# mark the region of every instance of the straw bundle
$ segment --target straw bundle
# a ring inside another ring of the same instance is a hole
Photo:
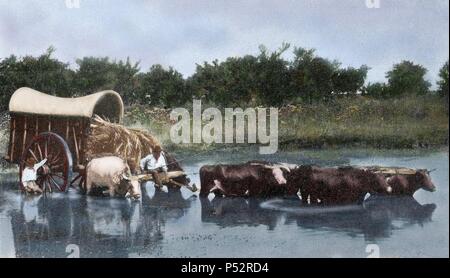
[[[160,146],[160,142],[153,136],[147,132],[141,130],[131,129],[125,127],[121,125],[112,123],[101,118],[96,115],[93,119],[90,126],[91,131],[86,142],[86,157],[88,161],[96,157],[103,156],[107,154],[117,156],[125,160],[130,167],[132,172],[136,172],[139,168],[139,162],[141,158],[149,154],[156,145]]]

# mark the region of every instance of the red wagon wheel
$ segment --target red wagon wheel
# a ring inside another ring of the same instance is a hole
[[[69,188],[69,182],[72,175],[72,156],[69,147],[62,137],[57,134],[50,132],[46,132],[35,136],[31,142],[23,152],[20,164],[20,185],[22,188],[22,173],[25,166],[25,161],[32,156],[37,162],[47,159],[47,161],[37,172],[37,178],[36,183],[43,189],[51,192],[54,190],[64,192]]]

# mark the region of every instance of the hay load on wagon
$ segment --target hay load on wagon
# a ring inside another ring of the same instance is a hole
[[[63,98],[49,95],[26,87],[17,90],[12,96],[9,104],[10,122],[10,129],[8,151],[4,160],[19,165],[20,186],[22,186],[22,174],[27,160],[41,161],[47,159],[47,163],[39,169],[36,182],[40,187],[48,190],[66,191],[70,185],[78,184],[80,188],[84,188],[86,177],[85,169],[90,160],[107,154],[117,156],[128,162],[133,172],[137,172],[140,158],[151,152],[152,148],[160,144],[156,137],[145,131],[127,128],[121,125],[124,113],[123,101],[118,93],[111,90],[104,91],[77,98]],[[166,153],[169,169],[172,173],[173,180],[178,189],[181,185],[188,185],[189,181],[174,157]]]
[[[161,145],[157,138],[145,131],[141,130],[127,128],[119,124],[110,122],[95,115],[90,125],[90,129],[91,131],[87,137],[86,144],[86,157],[88,161],[99,156],[111,155],[111,154],[119,157],[126,161],[130,167],[132,172],[137,172],[139,168],[139,162],[141,158],[150,153],[155,146],[161,146]]]

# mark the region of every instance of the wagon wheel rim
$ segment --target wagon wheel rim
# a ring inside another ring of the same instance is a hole
[[[66,192],[69,187],[70,179],[72,175],[72,170],[73,162],[69,147],[62,137],[52,132],[46,132],[35,136],[23,152],[20,164],[20,185],[23,190],[22,176],[22,172],[25,166],[25,161],[32,156],[38,163],[47,157],[47,162],[37,172],[37,178],[36,182],[43,190],[52,192],[55,191]]]

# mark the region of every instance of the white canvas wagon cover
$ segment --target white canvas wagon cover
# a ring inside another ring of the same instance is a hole
[[[20,113],[40,115],[60,116],[71,117],[83,117],[90,118],[96,115],[114,122],[121,122],[124,112],[124,107],[123,102],[119,94],[113,90],[108,90],[77,98],[63,98],[49,95],[26,87],[22,87],[15,91],[10,100],[9,105],[9,111],[12,113]]]

